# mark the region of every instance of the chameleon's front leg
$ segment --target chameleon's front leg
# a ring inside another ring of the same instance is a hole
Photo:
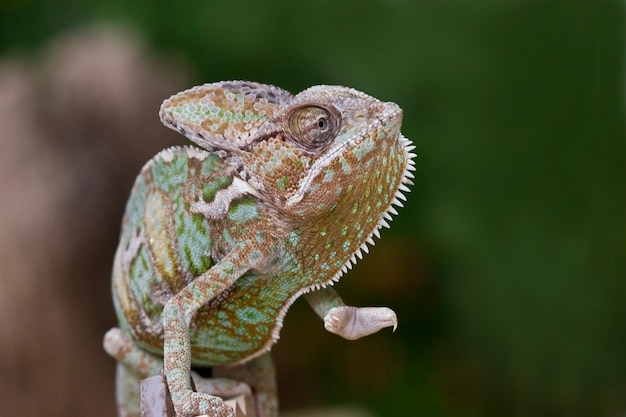
[[[234,410],[219,397],[193,391],[190,378],[191,368],[191,350],[189,334],[189,327],[191,320],[200,307],[207,303],[223,290],[231,286],[242,275],[247,271],[248,267],[239,262],[238,253],[232,252],[222,260],[192,282],[167,302],[163,311],[164,337],[164,371],[176,413],[179,417],[206,414],[212,417],[234,417]]]
[[[354,340],[374,333],[386,327],[393,327],[394,332],[397,326],[397,317],[394,311],[386,307],[360,307],[346,306],[337,292],[331,286],[327,288],[312,292],[305,295],[306,300],[311,306],[319,317],[323,318],[325,328],[330,332],[349,340]]]

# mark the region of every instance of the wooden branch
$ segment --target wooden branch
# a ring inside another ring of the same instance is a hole
[[[161,374],[141,380],[141,417],[177,417],[172,404],[170,394],[165,379],[164,375]]]

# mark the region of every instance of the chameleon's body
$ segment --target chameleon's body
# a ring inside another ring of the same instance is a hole
[[[104,347],[118,359],[118,402],[121,415],[137,414],[137,380],[164,369],[177,415],[207,414],[217,417],[232,416],[232,409],[216,396],[193,392],[189,376],[191,364],[199,366],[244,365],[229,372],[233,380],[205,380],[194,374],[195,384],[208,386],[203,391],[222,396],[248,393],[251,386],[259,416],[277,416],[277,408],[271,364],[266,353],[277,339],[287,308],[302,294],[324,320],[327,329],[351,340],[397,324],[391,309],[346,307],[330,286],[350,267],[383,225],[410,181],[413,166],[410,142],[400,134],[401,108],[345,87],[315,86],[295,96],[276,87],[246,82],[213,83],[185,91],[163,102],[161,120],[203,148],[179,147],[163,150],[142,169],[128,201],[113,273],[113,295],[121,327],[108,332]]]

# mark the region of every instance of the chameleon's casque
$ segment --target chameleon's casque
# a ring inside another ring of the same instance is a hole
[[[146,164],[137,179],[127,205],[113,271],[113,296],[121,327],[106,334],[105,348],[119,360],[118,397],[121,415],[133,415],[137,408],[119,386],[127,387],[164,366],[174,406],[179,415],[207,414],[220,417],[234,414],[217,396],[191,392],[189,365],[208,366],[252,363],[272,380],[271,367],[265,354],[278,337],[285,312],[301,294],[324,320],[327,330],[352,340],[398,323],[391,309],[347,307],[330,287],[368,248],[395,211],[413,176],[412,145],[401,133],[402,110],[395,104],[383,102],[350,88],[335,86],[314,86],[294,96],[285,90],[257,83],[233,81],[203,85],[175,95],[164,102],[159,113],[163,123],[190,138],[198,147],[175,147],[163,151]],[[242,377],[252,387],[259,416],[277,416],[273,382]],[[218,396],[241,393],[245,388],[230,389],[218,382],[209,388]]]

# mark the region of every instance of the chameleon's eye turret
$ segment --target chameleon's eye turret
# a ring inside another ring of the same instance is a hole
[[[339,112],[334,108],[327,109],[319,106],[311,105],[295,108],[287,118],[287,129],[291,134],[294,141],[305,150],[311,152],[317,151],[329,144],[339,131],[341,122],[341,117]]]

